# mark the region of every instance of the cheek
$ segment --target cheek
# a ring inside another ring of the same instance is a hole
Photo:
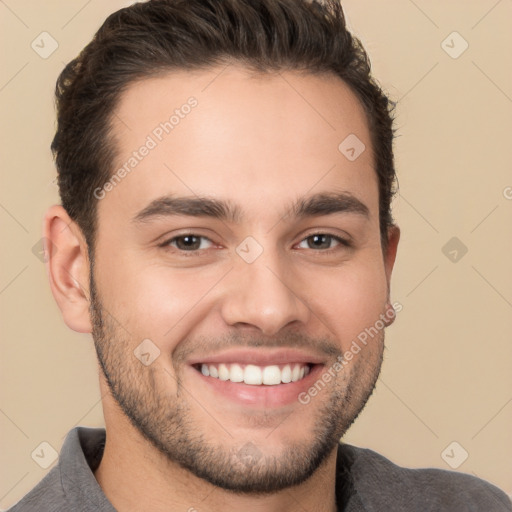
[[[197,324],[205,315],[205,308],[208,304],[208,293],[219,280],[219,269],[174,269],[151,263],[143,265],[131,265],[125,260],[123,266],[118,265],[103,269],[104,278],[101,292],[104,305],[113,316],[129,333],[135,344],[148,337],[163,351],[170,352],[190,330],[191,326]]]
[[[223,265],[211,265],[198,268],[171,268],[153,261],[141,261],[127,251],[122,258],[98,258],[96,274],[100,296],[105,307],[129,334],[134,346],[147,337],[163,351],[170,353],[180,341],[191,334],[195,327],[212,321],[216,298],[222,297],[222,277],[229,268]],[[311,323],[317,323],[318,330],[334,337],[339,341],[343,350],[366,328],[373,325],[384,310],[387,292],[383,261],[379,260],[375,251],[363,251],[354,258],[337,267],[311,266],[290,267],[294,282],[293,291],[312,309]]]
[[[387,295],[387,287],[384,270],[375,263],[371,266],[363,266],[349,265],[315,277],[315,288],[307,299],[310,306],[339,341],[343,350],[347,349],[353,340],[368,328],[375,325],[380,316],[384,311]]]

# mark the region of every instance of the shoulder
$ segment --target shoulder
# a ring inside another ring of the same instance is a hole
[[[494,512],[512,512],[512,503],[505,493],[495,486],[479,478],[468,474],[433,468],[414,469],[401,467],[374,451],[341,443],[340,450],[351,462],[351,474],[355,491],[368,512],[378,509],[387,503],[395,511],[446,511],[469,512],[477,511]]]
[[[7,512],[50,512],[106,510],[110,511],[114,510],[103,493],[92,472],[98,465],[101,459],[106,434],[104,429],[83,427],[75,427],[68,434],[61,449],[57,463],[37,485],[16,504],[9,508]]]
[[[33,512],[50,511],[58,512],[66,510],[66,499],[61,484],[60,467],[56,466],[27,494],[13,506],[6,511],[9,512]]]

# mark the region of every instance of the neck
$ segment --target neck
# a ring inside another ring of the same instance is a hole
[[[113,506],[120,512],[138,509],[144,503],[144,509],[160,512],[179,512],[216,511],[220,510],[224,512],[239,511],[294,512],[298,509],[322,512],[332,512],[337,510],[335,493],[337,449],[333,451],[322,465],[306,482],[292,488],[288,488],[270,495],[248,495],[236,494],[217,487],[197,477],[168,459],[138,432],[109,396],[104,405],[107,434],[105,448],[101,462],[95,473],[98,483]]]

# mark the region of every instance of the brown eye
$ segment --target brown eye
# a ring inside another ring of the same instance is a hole
[[[307,237],[300,243],[299,247],[303,248],[325,250],[333,249],[335,247],[339,245],[348,246],[349,243],[337,236],[332,235],[324,233],[317,233],[311,235]],[[304,242],[306,243],[306,247],[303,246]]]
[[[196,251],[209,248],[212,243],[209,239],[203,236],[199,236],[191,234],[176,236],[164,244],[167,246],[170,246],[182,251]]]

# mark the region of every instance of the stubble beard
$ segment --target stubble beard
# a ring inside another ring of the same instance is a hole
[[[300,421],[300,415],[316,414],[314,426],[302,442],[290,442],[276,455],[263,455],[264,447],[258,448],[257,443],[246,442],[226,446],[208,439],[204,428],[194,417],[190,405],[195,403],[183,387],[178,372],[175,377],[154,365],[145,367],[133,355],[132,343],[125,332],[104,308],[98,295],[93,277],[90,280],[90,311],[93,328],[92,332],[99,364],[113,398],[138,432],[169,460],[209,483],[236,494],[255,495],[266,495],[303,483],[317,471],[337,447],[340,439],[362,410],[373,391],[381,369],[384,340],[384,330],[380,339],[371,341],[381,345],[371,369],[364,365],[361,357],[353,364],[348,382],[342,376],[337,379],[338,383],[322,390],[321,394],[329,392],[329,397],[321,407],[308,405],[297,407],[292,414],[296,417],[295,421],[283,421],[285,429]],[[167,395],[165,389],[158,388],[158,372],[166,372],[170,386],[175,381],[176,392],[174,396]],[[198,409],[208,423],[212,421],[207,412]]]

